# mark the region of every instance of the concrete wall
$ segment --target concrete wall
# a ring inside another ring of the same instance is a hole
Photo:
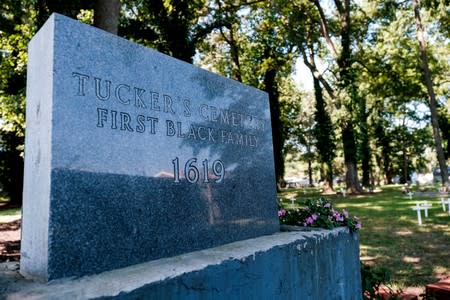
[[[81,299],[248,299],[362,299],[361,288],[358,235],[349,233],[345,227],[332,230],[289,231],[238,242],[133,266],[77,279],[65,279],[51,282],[47,285],[30,282],[14,283],[6,292],[6,299],[60,299],[64,298]]]

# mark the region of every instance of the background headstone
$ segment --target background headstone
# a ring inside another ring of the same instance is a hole
[[[23,274],[45,280],[96,273],[133,264],[277,232],[279,228],[276,205],[276,194],[269,105],[266,93],[219,76],[55,13],[30,42],[27,90],[27,114],[21,268]]]

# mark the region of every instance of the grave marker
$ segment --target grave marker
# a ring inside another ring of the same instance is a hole
[[[64,277],[91,274],[272,233],[279,231],[269,105],[266,93],[219,76],[55,13],[30,42],[27,90],[27,117],[21,270],[23,274],[49,280]]]
[[[428,216],[428,210],[432,205],[433,204],[429,204],[426,200],[424,203],[416,203],[416,207],[412,209],[417,211],[418,223],[418,225],[422,225],[422,221],[421,212],[423,209],[426,219]]]
[[[441,197],[440,200],[440,202],[442,206],[443,211],[445,212],[446,210],[446,203],[448,206],[448,212],[450,216],[450,198],[448,198],[446,202],[445,198]]]

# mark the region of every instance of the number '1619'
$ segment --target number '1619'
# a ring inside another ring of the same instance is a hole
[[[197,166],[197,158],[191,158],[187,160],[184,166],[184,176],[186,180],[190,183],[197,183],[200,179],[203,183],[207,183],[211,182],[211,180],[217,183],[221,183],[224,179],[225,173],[225,168],[223,162],[220,160],[216,160],[210,165],[208,160],[206,159],[201,162],[201,166]],[[180,164],[179,159],[177,156],[172,162],[174,170],[174,182],[179,184],[180,180]],[[215,175],[214,178],[210,178],[210,167],[213,174]],[[200,172],[199,168],[203,170]]]

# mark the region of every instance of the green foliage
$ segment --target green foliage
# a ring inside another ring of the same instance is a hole
[[[21,211],[20,207],[18,207],[12,208],[8,206],[8,208],[6,208],[0,207],[0,216],[20,216],[21,212]],[[0,203],[1,205],[1,201],[0,199]]]
[[[203,9],[207,1],[201,0],[145,0],[141,1],[129,0],[123,1],[125,13],[120,21],[119,35],[135,41],[142,44],[156,48],[159,51],[188,62],[191,62],[196,50],[196,45],[209,29],[202,27],[196,27],[200,18],[204,13]]]
[[[0,183],[3,190],[6,193],[10,200],[11,204],[20,206],[22,202],[23,178],[23,166],[24,168],[22,153],[22,148],[24,141],[24,137],[18,137],[13,131],[0,131]]]
[[[350,163],[354,165],[353,175],[363,174],[363,183],[377,176],[389,182],[398,174],[406,181],[411,170],[424,170],[429,162],[422,155],[432,142],[430,129],[426,125],[429,121],[429,113],[417,108],[417,104],[428,102],[422,74],[413,12],[409,1],[362,1],[356,2],[334,1],[331,8],[320,12],[321,1],[294,0],[258,1],[212,0],[127,0],[123,2],[119,34],[140,43],[189,62],[194,58],[204,67],[223,75],[269,92],[273,122],[273,136],[278,180],[283,176],[283,161],[287,152],[295,152],[310,165],[320,165],[321,177],[329,179]],[[95,2],[46,0],[32,1],[3,0],[0,5],[0,133],[2,152],[8,151],[14,157],[23,155],[23,143],[25,120],[25,93],[27,45],[31,37],[53,11],[91,23]],[[427,30],[429,62],[433,75],[433,81],[440,107],[440,124],[447,160],[450,150],[448,131],[450,101],[449,96],[449,38],[450,2],[441,0],[421,1],[423,21]],[[320,82],[316,82],[318,94],[315,101],[287,83],[297,57],[313,64],[312,70]],[[3,164],[1,170],[13,170],[14,166],[7,167]],[[18,161],[8,158],[9,162]]]
[[[313,130],[313,133],[316,140],[316,147],[318,151],[318,157],[320,162],[325,170],[325,181],[331,190],[333,186],[333,172],[332,163],[336,155],[336,140],[334,136],[334,130],[331,118],[326,108],[326,104],[318,78],[313,78],[316,103],[314,115],[315,126]]]
[[[23,151],[25,128],[25,97],[26,79],[27,47],[28,43],[37,28],[34,25],[35,15],[31,1],[13,2],[2,2],[0,23],[3,24],[0,33],[0,67],[1,71],[0,76],[0,183],[4,192],[6,192],[13,204],[20,205],[22,198],[23,168]]]
[[[81,9],[77,16],[77,19],[82,22],[86,24],[92,25],[94,22],[94,10],[82,9]]]
[[[0,74],[0,117],[3,122],[0,126],[0,131],[13,132],[18,136],[24,137],[25,119],[25,98],[26,76],[27,50],[28,43],[34,33],[35,29],[31,24],[18,24],[9,32],[1,32],[0,39],[0,46],[1,52],[0,64],[2,72]],[[23,21],[28,21],[32,20],[33,16],[29,16]]]
[[[66,1],[56,0],[34,0],[34,8],[37,14],[35,22],[36,26],[40,28],[52,13],[57,13],[76,19],[79,14],[82,21],[88,21],[84,17],[86,12],[93,9],[95,1],[75,0]]]
[[[361,264],[361,278],[363,295],[363,299],[384,299],[379,293],[380,287],[382,284],[386,284],[389,281],[390,277],[389,271],[384,268],[380,268],[372,267],[368,265]]]
[[[285,79],[290,73],[293,62],[292,43],[284,38],[285,34],[280,23],[280,14],[269,5],[263,2],[251,5],[234,1],[212,1],[213,16],[218,19],[218,23],[222,22],[224,26],[211,34],[210,38],[201,44],[199,55],[199,64],[213,71],[219,72],[223,75],[264,90],[268,93],[271,113],[273,146],[274,146],[275,169],[277,182],[281,182],[284,174],[284,147],[287,137],[287,133],[283,121],[287,119],[282,116],[281,112],[283,104],[280,100],[280,89]]]
[[[361,74],[364,82],[360,86],[360,92],[368,96],[368,109],[373,108],[373,112],[369,117],[372,127],[371,133],[377,145],[382,147],[375,150],[375,154],[388,179],[391,173],[401,174],[402,180],[407,180],[408,173],[413,170],[420,170],[424,165],[424,161],[420,159],[426,147],[434,146],[430,129],[423,129],[430,119],[430,113],[427,109],[428,105],[428,95],[424,83],[422,68],[416,34],[416,26],[411,3],[398,1],[372,1],[372,8],[376,10],[368,10],[369,14],[374,17],[377,22],[370,32],[368,42],[364,43],[358,60],[364,67]],[[450,6],[442,1],[432,1],[428,3],[420,1],[424,8],[421,12],[430,43],[427,45],[428,59],[434,83],[434,89],[439,99],[445,99],[449,89],[448,76],[449,63],[448,58],[448,41],[445,37],[445,30],[441,27],[442,13],[450,10]],[[441,132],[445,133],[444,124],[441,122]],[[420,107],[419,103],[426,104]],[[415,157],[420,158],[415,161]],[[439,7],[440,11],[435,10]]]

